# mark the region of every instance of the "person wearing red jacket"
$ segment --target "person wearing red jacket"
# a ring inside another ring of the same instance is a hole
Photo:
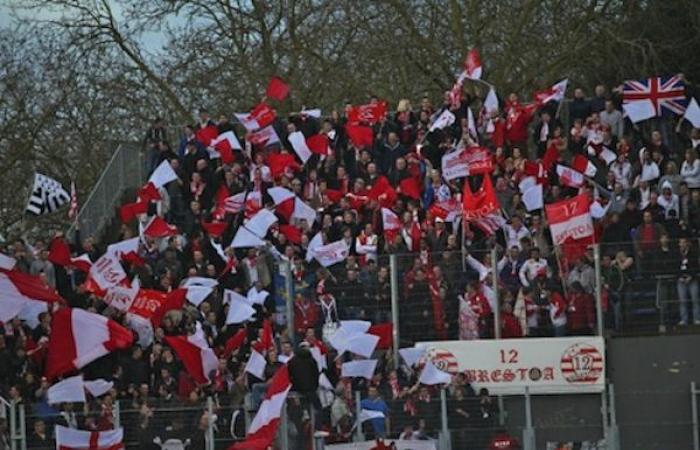
[[[306,297],[297,293],[294,304],[294,324],[295,332],[299,335],[304,335],[309,328],[317,328],[319,320],[319,309],[318,305]]]
[[[527,149],[528,133],[528,126],[532,119],[536,108],[535,104],[525,105],[520,105],[517,94],[511,93],[509,97],[508,105],[506,109],[505,134],[506,141],[511,148],[516,147],[523,149]]]
[[[582,285],[578,282],[574,282],[571,286],[570,292],[568,296],[568,304],[567,311],[568,317],[567,324],[570,335],[588,335],[592,334],[595,322],[595,310],[593,297],[585,291]]]
[[[512,307],[510,303],[503,303],[501,310],[501,336],[503,339],[514,338],[522,338],[523,334],[519,320],[514,316]]]

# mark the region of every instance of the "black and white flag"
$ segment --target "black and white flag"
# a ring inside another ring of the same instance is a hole
[[[65,190],[59,182],[51,178],[41,174],[35,173],[33,189],[26,208],[26,212],[37,216],[51,213],[69,202],[71,198],[69,193]]]

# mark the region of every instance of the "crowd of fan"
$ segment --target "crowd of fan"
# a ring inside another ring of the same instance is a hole
[[[208,150],[197,138],[197,129],[214,125],[220,132],[244,130],[223,115],[216,123],[201,109],[198,124],[185,127],[178,142],[161,119],[146,134],[145,149],[149,170],[168,160],[180,178],[161,188],[161,198],[150,209],[178,227],[178,235],[164,240],[146,239],[141,252],[145,265],[125,266],[130,274],[139,276],[141,286],[168,292],[190,275],[219,279],[218,289],[199,306],[168,313],[149,346],[111,354],[84,369],[86,378],[104,378],[116,382],[112,393],[100,399],[79,424],[84,429],[112,428],[114,400],[120,399],[122,409],[138,411],[138,438],[145,449],[153,435],[152,412],[176,402],[187,402],[199,412],[175,421],[182,430],[205,429],[208,417],[201,407],[203,398],[214,395],[217,408],[242,409],[253,385],[268,381],[280,364],[298,350],[292,343],[292,334],[312,346],[323,345],[324,324],[329,321],[359,319],[379,323],[391,322],[391,282],[388,254],[399,254],[401,346],[411,346],[415,340],[487,338],[493,336],[493,294],[490,278],[480,280],[476,262],[491,267],[489,249],[497,247],[502,337],[544,336],[593,333],[595,319],[593,255],[591,250],[564,273],[554,251],[543,211],[527,212],[517,187],[524,174],[524,161],[541,158],[549,145],[556,144],[562,162],[587,151],[587,143],[603,144],[618,155],[609,167],[597,159],[597,177],[582,188],[609,208],[595,226],[604,245],[602,270],[611,326],[620,326],[626,280],[639,270],[670,270],[677,280],[681,324],[700,323],[697,249],[690,237],[700,234],[700,130],[669,129],[665,121],[647,135],[623,120],[617,97],[599,85],[589,100],[578,88],[568,106],[568,128],[559,121],[557,104],[549,104],[535,113],[521,105],[514,93],[503,102],[501,114],[476,115],[482,145],[492,150],[495,171],[491,174],[507,224],[493,236],[433,216],[430,205],[461,196],[463,180],[444,181],[440,172],[442,155],[456,146],[469,145],[466,101],[453,111],[458,119],[446,129],[427,132],[432,118],[449,105],[448,99],[435,107],[426,96],[417,108],[402,99],[394,112],[373,126],[374,146],[358,147],[350,142],[343,127],[346,118],[336,110],[325,120],[297,114],[273,123],[282,142],[266,147],[247,144],[230,166],[210,158]],[[335,440],[349,439],[354,421],[354,390],[361,390],[365,409],[387,409],[389,420],[368,422],[367,433],[433,438],[435,430],[419,418],[434,417],[436,390],[416,384],[415,372],[394,369],[390,351],[383,354],[373,380],[341,379],[333,348],[328,348],[328,378],[337,389],[319,405],[320,422],[332,430]],[[46,342],[51,330],[51,314],[42,312],[34,324],[16,319],[3,325],[0,337],[0,384],[4,397],[31,405],[33,445],[51,437],[46,422],[77,426],[73,405],[51,408],[44,400],[48,383],[42,376]],[[272,205],[266,190],[273,186],[286,187],[319,212],[315,223],[296,223],[302,230],[301,243],[293,243],[273,226],[265,247],[236,250],[227,247],[244,214],[228,214],[222,219],[231,224],[221,236],[209,236],[202,223],[211,223],[221,186],[230,194],[260,191],[263,205]],[[210,345],[219,351],[240,326],[225,325],[224,288],[245,292],[252,286],[272,292],[248,327],[247,345],[221,362],[210,386],[196,386],[162,336],[192,333],[199,321]],[[48,259],[48,240],[10,241],[0,249],[17,260],[18,269],[43,277],[71,306],[99,312],[124,323],[124,316],[84,289],[85,274],[52,264]],[[321,132],[328,136],[332,151],[326,156],[313,155],[300,171],[287,170],[274,180],[265,164],[269,152],[294,153],[285,137],[298,129],[308,136]],[[464,426],[491,427],[496,412],[486,392],[478,399],[467,381],[457,376],[449,391],[455,403],[451,416]],[[392,208],[402,220],[401,229],[391,240],[384,237],[378,204],[355,202],[383,175],[399,194]],[[268,363],[263,381],[243,372],[250,344],[257,339],[263,317],[273,319],[277,349],[266,351]],[[345,239],[351,251],[346,260],[326,269],[305,258],[309,241],[320,230],[326,243]],[[295,323],[285,323],[283,261],[292,263]],[[545,204],[578,194],[577,190],[561,185],[552,169],[545,192]],[[72,249],[75,255],[87,253],[94,262],[103,252],[105,243],[76,235]],[[422,190],[419,200],[401,193],[400,181],[412,177],[419,179]],[[111,242],[136,236],[135,228],[124,224]],[[303,413],[293,415],[300,436],[305,426]],[[222,242],[224,256],[214,247]],[[444,322],[442,331],[430,325]],[[653,266],[662,259],[665,267]]]

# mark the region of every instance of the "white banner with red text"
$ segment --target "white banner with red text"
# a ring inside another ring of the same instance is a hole
[[[523,394],[526,386],[534,394],[589,393],[603,392],[605,385],[605,345],[602,337],[566,337],[561,338],[508,339],[500,340],[450,341],[425,342],[417,343],[416,347],[427,349],[423,359],[429,359],[440,369],[454,374],[460,372],[465,374],[466,378],[475,389],[487,388],[491,394]]]

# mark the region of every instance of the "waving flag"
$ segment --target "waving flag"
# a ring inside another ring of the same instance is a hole
[[[290,90],[289,85],[284,82],[280,77],[274,76],[269,82],[266,91],[266,96],[273,99],[280,101],[284,100],[288,95]]]
[[[56,448],[60,450],[118,450],[124,448],[123,441],[123,428],[105,431],[86,431],[74,429],[56,425],[55,429],[56,443]]]
[[[594,232],[592,220],[589,209],[590,205],[590,200],[587,194],[582,194],[575,197],[551,204],[545,206],[547,219],[550,225],[550,229],[554,246],[559,245],[570,239],[576,240],[592,236]]]
[[[642,80],[630,80],[625,82],[623,88],[623,103],[627,104],[639,101],[650,101],[657,117],[667,114],[682,114],[686,111],[687,101],[685,95],[685,84],[679,75],[669,77],[654,77]]]
[[[65,190],[59,182],[52,178],[35,172],[33,189],[26,207],[26,212],[30,214],[38,216],[51,213],[55,211],[65,204],[70,202],[71,197]]]
[[[473,47],[468,53],[465,61],[464,66],[466,77],[473,79],[480,79],[482,74],[482,67],[479,53],[477,49]]]
[[[535,103],[539,105],[543,105],[551,101],[560,101],[564,98],[565,94],[568,84],[568,78],[558,82],[548,89],[538,91],[533,95]]]

